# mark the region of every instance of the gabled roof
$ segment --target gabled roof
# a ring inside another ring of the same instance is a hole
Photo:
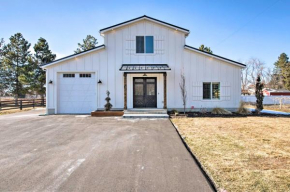
[[[144,16],[138,17],[134,19],[129,20],[115,25],[105,28],[101,29],[100,32],[101,33],[103,33],[110,30],[127,25],[132,23],[137,22],[141,20],[147,20],[163,25],[185,33],[188,35],[190,32],[189,30],[172,24],[156,19],[145,15]]]
[[[218,55],[212,54],[198,49],[190,46],[188,45],[183,46],[187,49],[203,54],[217,59],[228,62],[229,63],[240,66],[241,67],[246,67],[246,65],[242,63],[228,59],[229,58],[222,57]]]
[[[105,47],[104,43],[103,45],[98,46],[88,50],[80,52],[80,53],[73,54],[59,59],[53,61],[49,63],[43,64],[40,66],[43,68],[45,68],[51,65],[53,65],[60,62],[70,59],[74,57],[89,53],[95,51],[105,48]]]

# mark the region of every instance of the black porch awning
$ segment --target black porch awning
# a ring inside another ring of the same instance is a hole
[[[129,72],[161,72],[169,71],[172,69],[167,65],[169,64],[122,64],[121,68],[119,69],[120,71]]]

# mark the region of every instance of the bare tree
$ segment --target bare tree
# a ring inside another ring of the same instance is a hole
[[[185,115],[186,104],[187,98],[186,83],[186,79],[184,73],[184,71],[182,71],[181,74],[181,82],[179,84],[181,92],[183,105],[184,109],[184,113]]]
[[[265,72],[266,68],[264,62],[263,62],[260,60],[256,58],[252,58],[247,62],[247,66],[248,64],[250,68],[250,80],[252,84],[255,84],[257,78],[259,75],[262,81],[263,81],[265,77]]]
[[[242,70],[241,76],[242,86],[242,94],[245,95],[247,91],[249,83],[250,83],[249,77],[250,75],[250,69],[251,69],[249,65],[245,65],[247,66]]]

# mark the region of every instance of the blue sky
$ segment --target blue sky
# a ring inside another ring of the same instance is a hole
[[[77,43],[82,41],[88,33],[94,36],[98,39],[99,44],[103,44],[103,39],[99,34],[100,29],[134,18],[145,15],[189,29],[191,33],[186,39],[186,43],[191,46],[198,47],[202,44],[210,46],[214,53],[228,58],[233,60],[245,62],[252,57],[256,57],[265,62],[268,67],[272,67],[280,53],[284,52],[290,56],[290,0],[216,0],[162,1],[151,0],[143,1],[113,1],[109,0],[105,1],[83,0],[44,0],[40,1],[28,0],[0,0],[0,35],[7,43],[9,37],[17,32],[21,32],[28,41],[34,45],[39,37],[45,38],[48,42],[53,52],[57,54],[58,58],[72,54],[77,47]]]

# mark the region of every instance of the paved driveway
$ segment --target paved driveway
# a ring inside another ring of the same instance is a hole
[[[0,191],[167,191],[212,191],[208,183],[180,140],[174,128],[168,119],[144,119],[134,120],[118,118],[100,118],[85,116],[66,115],[44,116],[38,116],[44,110],[34,110],[32,111],[0,116]]]

